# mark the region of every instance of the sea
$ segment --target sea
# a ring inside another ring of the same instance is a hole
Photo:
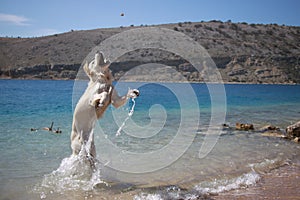
[[[70,140],[73,112],[77,102],[87,86],[87,81],[61,80],[0,80],[0,200],[47,199],[65,200],[94,199],[132,199],[136,200],[151,199],[213,199],[214,196],[224,192],[255,186],[264,174],[285,165],[300,164],[300,145],[287,139],[262,136],[261,128],[267,125],[274,125],[284,132],[286,127],[300,120],[300,85],[229,84],[202,83],[118,82],[114,83],[119,95],[126,95],[128,88],[136,88],[141,92],[139,97],[130,100],[121,108],[109,107],[103,117],[97,121],[94,132],[94,137],[97,154],[96,164],[92,168],[85,155],[71,156]],[[237,122],[253,124],[254,130],[242,131],[234,129]],[[52,125],[52,131],[46,130]]]

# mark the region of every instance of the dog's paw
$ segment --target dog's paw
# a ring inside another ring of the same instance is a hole
[[[135,89],[129,89],[127,96],[127,97],[131,98],[135,98],[139,96],[140,93],[139,90]]]

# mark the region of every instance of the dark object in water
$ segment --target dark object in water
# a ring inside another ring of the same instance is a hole
[[[59,134],[62,133],[62,132],[59,127],[55,130],[54,131],[53,126],[54,122],[52,122],[50,127],[45,127],[42,129],[48,131]]]
[[[43,130],[52,131],[53,126],[54,122],[52,122],[50,127],[44,127]]]
[[[275,131],[280,131],[280,128],[273,125],[267,125],[259,129],[260,132]]]
[[[229,128],[229,125],[225,123],[221,125],[223,126],[221,127],[225,128]]]
[[[31,128],[30,131],[37,131],[39,129],[35,128]]]
[[[259,129],[259,133],[260,131],[262,136],[272,137],[276,137],[280,138],[287,139],[287,138],[284,134],[280,129],[280,128],[273,125],[267,125]]]
[[[290,138],[300,137],[300,121],[298,121],[298,122],[287,127],[286,130],[287,136]]]
[[[242,130],[246,131],[250,130],[254,130],[254,128],[253,124],[249,124],[245,123],[247,124],[238,123],[237,121],[236,126],[236,130]]]
[[[59,128],[58,126],[57,130],[56,130],[52,132],[59,134],[63,132],[59,129]]]

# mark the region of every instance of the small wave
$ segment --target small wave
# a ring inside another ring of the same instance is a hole
[[[197,185],[191,190],[182,190],[176,186],[171,186],[155,192],[153,193],[146,193],[144,192],[138,195],[134,195],[134,200],[156,200],[177,199],[177,200],[181,199],[188,200],[205,199],[209,199],[210,195],[213,195],[232,190],[240,188],[246,188],[250,186],[254,185],[260,180],[260,176],[254,171],[247,173],[235,178],[229,179],[223,179],[203,182]]]
[[[149,194],[143,193],[139,195],[135,195],[133,199],[134,200],[163,200],[163,199],[160,194]]]
[[[170,186],[158,191],[157,191],[154,193],[146,193],[144,192],[138,195],[135,195],[133,199],[134,200],[195,200],[204,199],[208,199],[210,198],[206,195],[205,194],[201,194],[197,191],[193,190],[194,191],[181,190],[179,187],[175,186]]]
[[[252,169],[261,174],[264,174],[269,172],[274,169],[281,167],[285,165],[289,165],[290,164],[290,160],[288,159],[278,158],[274,158],[276,159],[266,159],[263,161],[259,163],[251,164],[249,165]]]
[[[195,187],[195,190],[203,194],[217,194],[223,192],[232,190],[240,188],[245,188],[255,184],[260,180],[260,176],[256,172],[252,171],[236,178],[230,179],[225,179],[215,180],[211,182],[205,182],[201,183]]]

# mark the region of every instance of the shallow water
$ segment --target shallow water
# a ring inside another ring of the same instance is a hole
[[[211,103],[212,97],[205,84],[145,83],[121,83],[116,85],[120,94],[125,94],[128,88],[138,88],[142,94],[137,99],[133,114],[123,128],[120,135],[116,136],[117,131],[128,115],[132,106],[132,102],[119,109],[109,108],[104,117],[100,120],[95,129],[95,138],[98,161],[94,170],[90,169],[86,157],[70,157],[71,152],[69,138],[72,120],[72,110],[86,86],[86,82],[57,81],[0,80],[0,124],[1,128],[0,141],[0,199],[97,199],[101,198],[106,199],[164,199],[195,198],[206,193],[215,193],[254,185],[260,179],[261,175],[287,163],[296,163],[300,161],[299,145],[286,140],[264,137],[257,131],[244,132],[231,129],[222,130],[220,124],[211,123],[213,104],[218,112],[222,109],[220,105]],[[267,124],[273,124],[284,130],[286,126],[300,120],[300,85],[236,85],[226,84],[225,88],[226,92],[226,117],[223,122],[234,126],[236,122],[253,123],[257,129]],[[209,139],[218,141],[206,157],[199,157],[200,148],[208,144]],[[53,120],[55,129],[60,128],[63,134],[56,134],[41,129],[50,125]],[[191,87],[197,96],[191,97]],[[36,127],[38,131],[29,131]],[[206,136],[210,133],[211,138]]]

